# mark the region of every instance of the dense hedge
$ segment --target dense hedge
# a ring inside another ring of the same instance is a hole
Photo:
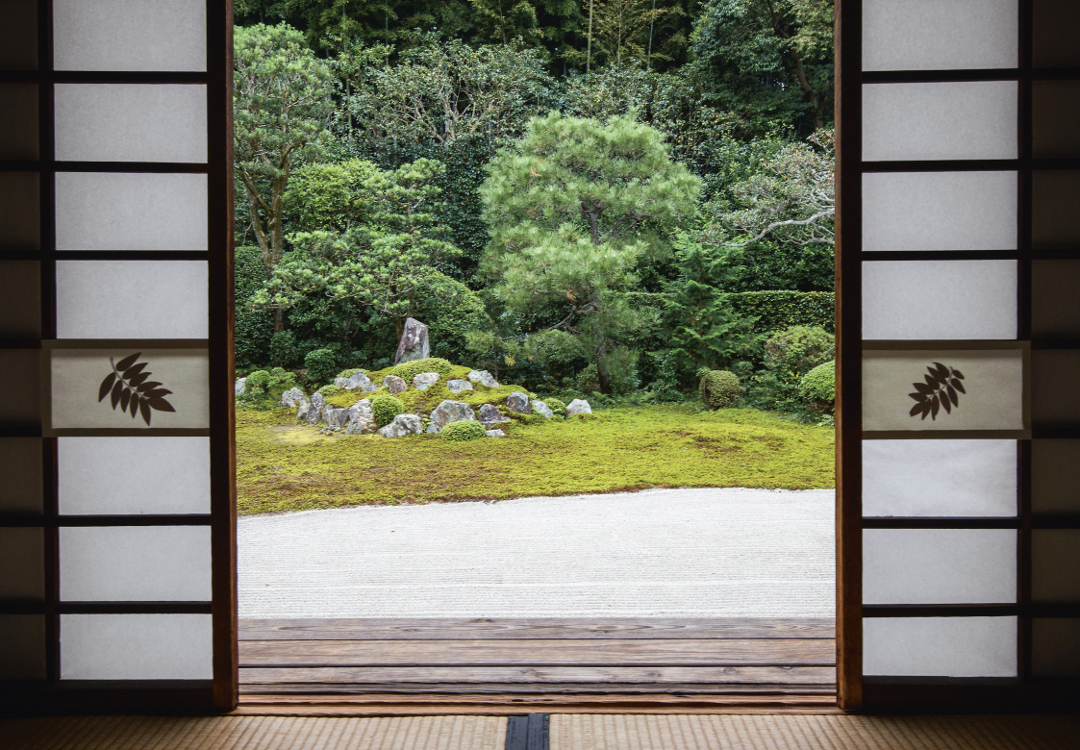
[[[753,329],[757,333],[762,333],[785,330],[793,326],[821,327],[830,333],[835,333],[835,295],[831,292],[761,291],[728,294],[727,298],[735,312],[742,317],[754,317],[759,318]]]
[[[270,339],[274,331],[273,312],[266,310],[254,311],[250,309],[250,299],[266,282],[266,273],[259,248],[255,246],[241,246],[235,248],[234,279],[236,319],[235,324],[235,352],[237,368],[242,370],[265,364],[269,361]]]

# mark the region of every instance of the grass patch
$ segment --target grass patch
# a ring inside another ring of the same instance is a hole
[[[763,412],[731,409],[706,413],[686,404],[607,409],[585,419],[547,420],[537,417],[501,425],[508,437],[464,442],[443,441],[436,435],[419,435],[389,440],[378,436],[322,436],[316,426],[294,425],[292,410],[237,411],[237,476],[239,513],[252,514],[369,505],[390,505],[637,490],[656,487],[738,487],[784,489],[832,488],[834,484],[834,434],[831,429],[797,424]]]

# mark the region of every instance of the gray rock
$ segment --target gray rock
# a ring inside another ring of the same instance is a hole
[[[545,402],[537,400],[531,400],[531,407],[532,411],[541,415],[550,420],[554,416],[552,410],[547,406]]]
[[[387,388],[391,394],[397,394],[407,390],[408,386],[405,380],[397,376],[391,375],[386,375],[382,381],[382,385]]]
[[[416,375],[413,379],[413,387],[419,390],[426,390],[439,381],[440,377],[438,373],[430,372],[432,373],[423,373]]]
[[[458,393],[466,390],[470,391],[474,390],[472,384],[466,380],[456,379],[452,379],[447,382],[447,388],[453,393]]]
[[[486,427],[490,427],[495,424],[510,422],[511,420],[503,415],[493,404],[485,404],[480,407],[479,414],[479,419]]]
[[[591,406],[587,401],[580,399],[575,399],[567,405],[567,417],[579,414],[592,414]]]
[[[299,421],[308,421],[307,417],[311,409],[310,403],[306,400],[299,404],[296,419]]]
[[[302,403],[310,403],[303,391],[296,387],[292,387],[283,393],[280,403],[283,406],[291,408],[297,407]]]
[[[398,346],[394,361],[395,365],[400,363],[430,358],[430,347],[428,326],[410,317],[406,321],[403,333]]]
[[[370,392],[378,389],[367,376],[360,372],[356,372],[347,379],[346,383],[343,387],[347,390],[355,390],[359,389],[362,392]]]
[[[466,402],[448,400],[444,400],[431,412],[428,433],[438,434],[444,426],[452,422],[475,420],[475,416],[471,407]]]
[[[346,389],[348,385],[349,380],[345,378],[335,378],[334,382],[333,384],[337,387],[342,389]]]
[[[372,406],[370,399],[363,399],[353,404],[348,410],[350,414],[350,421],[357,419],[366,419],[370,420],[374,419]]]
[[[317,424],[320,420],[322,412],[326,405],[325,399],[320,393],[316,392],[312,394],[310,405],[306,412],[305,418],[308,423],[313,424]]]
[[[344,433],[351,435],[359,435],[374,434],[377,430],[377,426],[373,420],[355,420],[349,422]]]
[[[485,370],[479,371],[473,370],[467,373],[468,380],[475,382],[478,382],[482,385],[492,388],[498,388],[499,384],[495,378],[491,375],[489,371]]]
[[[486,431],[486,436],[491,437],[505,437],[506,433],[500,429],[492,429]]]
[[[236,380],[234,387],[234,396],[244,395],[245,391],[246,377]]]
[[[514,412],[527,415],[531,413],[530,400],[528,394],[518,391],[511,393],[507,400],[507,407]]]
[[[377,430],[377,426],[374,420],[372,407],[369,399],[362,399],[351,406],[348,410],[348,418],[346,428],[346,434],[372,434]]]
[[[343,429],[347,426],[349,419],[349,410],[345,408],[340,408],[331,406],[327,406],[323,408],[322,419],[329,428],[336,430]]]
[[[378,430],[378,434],[384,437],[390,438],[394,438],[412,434],[421,434],[423,431],[422,421],[420,416],[406,413],[397,415],[391,423]]]

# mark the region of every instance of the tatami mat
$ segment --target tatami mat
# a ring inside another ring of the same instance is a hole
[[[438,717],[350,718],[242,717],[165,718],[145,717],[84,717],[29,719],[0,721],[0,747],[8,750],[500,750],[504,747],[507,722],[505,717],[442,716]]]
[[[1080,745],[1080,717],[1030,716],[863,717],[855,716],[667,715],[590,715],[560,714],[550,717],[550,750],[1073,750]]]

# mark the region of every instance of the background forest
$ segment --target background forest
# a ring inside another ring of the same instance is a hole
[[[404,322],[410,315],[430,325],[432,355],[481,369],[542,394],[641,403],[679,400],[697,391],[703,370],[729,370],[739,377],[745,405],[785,411],[829,411],[831,374],[809,395],[802,376],[832,359],[833,301],[833,2],[827,0],[264,0],[236,0],[235,85],[238,370],[285,368],[314,388],[346,368],[380,369],[391,363]]]

